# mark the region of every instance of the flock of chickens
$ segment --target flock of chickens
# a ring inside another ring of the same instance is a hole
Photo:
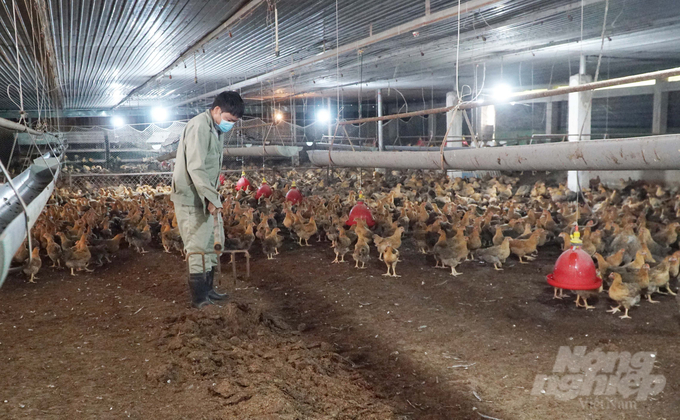
[[[356,171],[336,170],[332,180],[320,176],[314,171],[277,175],[270,183],[274,191],[270,197],[257,199],[251,191],[234,192],[235,178],[227,179],[221,190],[224,200],[222,212],[227,249],[250,249],[257,239],[269,260],[278,254],[287,234],[302,246],[309,246],[311,237],[329,241],[335,254],[334,263],[343,263],[350,252],[357,269],[364,269],[370,260],[372,245],[387,268],[386,276],[398,277],[396,270],[403,241],[410,241],[419,252],[432,256],[436,267],[450,269],[453,276],[462,274],[458,270],[466,261],[479,260],[501,270],[507,259],[513,255],[523,264],[533,260],[541,247],[560,242],[566,250],[570,245],[570,235],[578,224],[582,233],[582,249],[595,258],[601,278],[611,280],[607,294],[617,305],[611,312],[623,309],[627,318],[629,309],[644,299],[653,303],[652,294],[675,294],[669,284],[678,274],[680,253],[677,249],[680,214],[680,196],[677,191],[641,182],[622,183],[621,188],[607,188],[595,179],[579,199],[563,185],[547,188],[544,182],[519,186],[519,179],[506,176],[496,178],[450,179],[440,173],[412,172],[375,173],[363,179]],[[32,282],[42,265],[41,254],[45,254],[55,267],[65,266],[74,274],[93,265],[101,266],[118,251],[123,241],[142,254],[152,242],[160,242],[166,252],[184,252],[167,186],[141,186],[134,190],[120,186],[96,191],[58,190],[32,230],[32,252],[26,245],[17,252],[15,259]],[[376,225],[370,227],[361,219],[348,228],[349,211],[361,199],[371,210]],[[294,179],[305,197],[301,204],[293,205],[284,198]],[[592,309],[587,301],[601,290],[576,291],[576,306]],[[564,298],[563,291],[556,288],[554,298]],[[360,187],[365,198],[355,193]]]

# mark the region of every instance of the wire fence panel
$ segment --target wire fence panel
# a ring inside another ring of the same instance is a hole
[[[91,191],[102,189],[125,187],[132,189],[143,186],[160,187],[170,186],[172,179],[172,172],[149,172],[147,173],[105,174],[75,174],[69,173],[60,178],[60,188],[68,188],[72,190]]]
[[[186,122],[169,122],[166,128],[155,124],[143,125],[127,125],[117,128],[111,129],[100,127],[83,128],[79,127],[73,127],[63,133],[65,141],[68,146],[64,169],[65,173],[92,173],[97,174],[115,172],[126,172],[137,173],[151,171],[161,171],[165,169],[155,158],[166,150],[174,149],[186,126]]]

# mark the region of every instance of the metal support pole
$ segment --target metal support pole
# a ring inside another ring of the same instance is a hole
[[[664,88],[667,83],[668,83],[666,79],[659,79],[654,86],[653,107],[652,134],[658,135],[662,134],[666,134],[667,130],[668,104],[669,93]]]
[[[383,121],[378,121],[377,132],[378,130],[378,148],[380,152],[384,150]],[[382,106],[383,106],[381,89],[377,89],[377,113],[378,117],[383,117],[383,111]]]
[[[111,169],[110,158],[110,144],[108,136],[109,135],[105,133],[104,137],[105,147],[105,160],[106,168],[110,170]]]
[[[333,136],[332,125],[333,116],[331,110],[331,99],[329,96],[327,99],[327,108],[329,117],[327,130],[328,128],[328,134],[329,138]]]

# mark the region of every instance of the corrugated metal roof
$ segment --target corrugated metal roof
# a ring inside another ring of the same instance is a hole
[[[158,78],[154,78],[199,40],[237,11],[247,1],[165,0],[126,1],[122,0],[45,0],[50,33],[45,37],[54,44],[63,107],[70,109],[110,109],[150,79],[154,79],[123,106],[145,106],[176,103],[222,87],[255,77],[362,39],[425,15],[425,1],[399,0],[365,2],[357,0],[338,1],[338,31],[336,36],[336,2],[332,0],[268,1],[225,33],[196,52],[194,57]],[[459,73],[461,83],[473,85],[475,68],[481,81],[482,65],[486,65],[486,81],[508,79],[523,87],[552,83],[564,84],[577,67],[577,56],[582,52],[592,57],[599,54],[605,0],[585,0],[583,43],[576,42],[581,38],[581,0],[502,0],[461,16],[460,64]],[[353,92],[362,80],[364,89],[389,86],[401,89],[452,89],[455,78],[457,19],[453,17],[365,47],[361,57],[355,52],[318,62],[243,88],[245,96],[278,96],[332,89],[340,85]],[[640,71],[680,66],[680,44],[676,39],[680,28],[680,11],[675,0],[610,0],[604,55],[610,57],[608,73],[612,76]],[[14,32],[11,23],[11,1],[5,0],[0,11],[0,109],[16,108],[5,95],[8,84],[17,84]],[[47,79],[33,59],[31,32],[29,19],[19,19],[23,24],[19,32],[26,108],[36,108],[36,88]],[[274,56],[273,4],[278,9],[280,56]],[[431,13],[457,7],[458,1],[431,0]],[[464,12],[467,1],[461,1],[461,8]]]
[[[522,0],[507,2],[464,16],[461,20],[460,76],[463,83],[472,84],[474,64],[487,63],[487,77],[499,78],[502,66],[505,79],[509,73],[525,86],[555,82],[564,84],[577,69],[577,58],[581,51],[581,13],[580,2]],[[360,80],[372,82],[368,87],[388,86],[409,88],[424,87],[453,87],[456,47],[457,19],[450,19],[419,29],[417,38],[411,32],[365,48],[362,61],[356,54],[339,57],[340,79],[336,78],[336,60],[330,59],[295,71],[292,84],[288,76],[273,78],[269,84],[257,85],[244,89],[245,94],[285,96],[293,92],[312,91],[357,84]],[[321,15],[308,21],[297,14],[310,8],[302,1],[295,8],[279,10],[281,55],[278,59],[273,56],[273,46],[262,39],[271,39],[270,30],[261,25],[261,33],[244,28],[246,39],[228,39],[215,43],[214,48],[229,52],[199,61],[199,84],[192,86],[182,72],[144,92],[137,99],[140,105],[184,99],[260,74],[323,51],[323,40],[327,48],[335,47],[334,8],[315,6]],[[654,3],[611,0],[607,28],[606,54],[616,55],[618,50],[629,56],[615,64],[613,74],[656,69],[680,64],[680,45],[672,43],[680,21],[680,10],[669,0]],[[362,5],[359,13],[352,10],[352,3],[339,11],[341,45],[367,37],[371,23],[374,33],[423,15],[423,3],[393,1],[371,6]],[[601,32],[605,1],[585,6],[583,52],[591,56],[599,54]],[[457,5],[450,2],[432,2],[432,12]],[[571,10],[550,14],[554,7],[572,5]],[[652,57],[660,60],[653,62],[644,60]],[[524,63],[520,78],[519,63]]]

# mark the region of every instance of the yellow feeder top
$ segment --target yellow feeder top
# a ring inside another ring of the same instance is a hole
[[[582,244],[582,240],[580,238],[580,233],[578,229],[578,224],[575,228],[575,230],[572,235],[571,234],[570,240],[572,244],[576,244],[578,245]]]

